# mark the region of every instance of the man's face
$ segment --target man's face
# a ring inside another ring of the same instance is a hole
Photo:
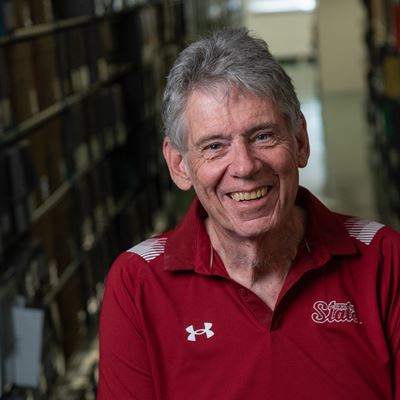
[[[176,160],[175,165],[179,166],[186,181],[173,179],[181,188],[186,189],[192,185],[208,215],[208,227],[221,234],[243,238],[255,238],[281,226],[284,222],[293,217],[294,203],[298,187],[298,168],[306,165],[309,153],[307,133],[304,120],[297,132],[290,132],[281,113],[275,105],[268,101],[251,94],[241,92],[235,89],[230,91],[228,95],[221,91],[208,92],[194,91],[189,97],[185,114],[187,133],[187,152],[181,160]]]

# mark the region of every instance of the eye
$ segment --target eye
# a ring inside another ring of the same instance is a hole
[[[260,132],[255,135],[255,141],[261,141],[263,142],[271,140],[272,136],[272,133],[270,132]]]
[[[226,143],[222,142],[209,142],[211,143],[205,145],[202,150],[202,153],[205,158],[210,160],[216,158],[222,157],[226,152],[227,147]]]
[[[212,143],[206,146],[205,149],[206,150],[216,151],[221,149],[222,148],[222,144],[220,143],[219,143],[216,142]]]

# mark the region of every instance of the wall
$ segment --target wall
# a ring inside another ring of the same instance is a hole
[[[317,27],[318,57],[320,68],[320,77],[321,91],[326,94],[333,93],[353,92],[362,91],[364,87],[365,75],[365,47],[363,43],[364,27],[364,12],[361,0],[319,0],[319,4],[317,10]]]
[[[314,55],[313,41],[314,13],[308,12],[297,12],[264,14],[266,13],[254,14],[247,11],[245,21],[245,25],[257,33],[257,35],[263,38],[268,42],[271,51],[278,59],[299,58],[308,58]]]
[[[319,87],[323,114],[326,150],[327,190],[327,195],[339,201],[332,206],[341,212],[355,214],[372,219],[376,219],[376,212],[373,200],[371,172],[369,164],[369,139],[366,119],[364,87],[366,75],[366,62],[364,38],[365,25],[362,1],[358,0],[319,0],[319,6],[317,10],[317,33],[319,72]]]

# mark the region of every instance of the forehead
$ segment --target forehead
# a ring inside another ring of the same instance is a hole
[[[278,123],[282,118],[277,106],[270,100],[256,95],[247,91],[240,90],[236,88],[229,88],[222,87],[209,90],[202,90],[198,89],[193,91],[188,98],[185,115],[186,124],[189,133],[201,129],[217,129],[230,130],[241,129],[247,125],[254,123],[259,123],[264,121],[267,123]]]

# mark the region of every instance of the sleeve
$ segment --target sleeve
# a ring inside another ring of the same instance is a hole
[[[116,260],[107,276],[104,296],[101,309],[99,339],[100,358],[99,365],[99,380],[97,400],[152,400],[156,399],[141,324],[142,319],[134,302],[135,290],[138,286],[137,265],[131,264],[143,262],[136,255],[129,253],[124,253]]]
[[[386,294],[387,301],[386,322],[386,332],[391,355],[392,365],[393,399],[400,400],[400,234],[391,230],[388,236],[383,241],[382,253],[384,258],[385,269],[387,272],[384,287]]]
[[[398,320],[397,324],[396,333],[396,342],[394,343],[393,350],[393,372],[394,392],[394,400],[400,400],[400,347],[399,343],[400,331],[400,324]]]
[[[390,345],[392,360],[392,371],[393,375],[392,379],[394,388],[394,400],[400,400],[400,314],[400,305],[399,307],[400,300],[399,289],[397,289],[397,302],[398,302],[396,314],[391,323],[392,327],[390,334]],[[398,285],[399,287],[399,281],[397,281]]]

